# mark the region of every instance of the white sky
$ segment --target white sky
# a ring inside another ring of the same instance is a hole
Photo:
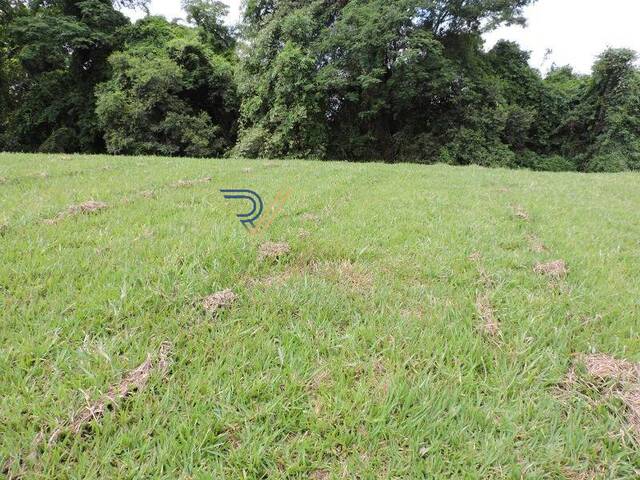
[[[490,48],[500,37],[518,42],[524,49],[532,52],[531,65],[545,71],[554,63],[558,65],[572,65],[577,72],[588,73],[596,56],[609,46],[632,48],[640,52],[640,0],[551,0],[540,0],[527,9],[528,28],[514,27],[504,28],[486,35],[487,47]],[[179,0],[151,0],[150,9],[153,14],[160,14],[170,19],[184,17]],[[240,18],[241,0],[225,0],[230,6],[229,23],[237,23]],[[127,12],[133,18],[140,18],[142,12]],[[547,49],[551,50],[551,55],[546,55]]]

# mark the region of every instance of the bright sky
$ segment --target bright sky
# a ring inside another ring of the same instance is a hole
[[[640,0],[634,0],[547,0],[540,0],[527,9],[528,28],[519,27],[504,28],[486,35],[487,47],[491,47],[497,40],[504,38],[516,41],[525,49],[532,52],[531,65],[545,71],[554,63],[558,65],[572,65],[577,72],[588,73],[596,56],[609,46],[632,48],[640,52],[640,38],[638,22],[640,18]],[[160,14],[170,19],[184,17],[179,0],[151,0],[150,10],[154,14]],[[237,23],[240,18],[241,0],[225,0],[230,6],[229,23]],[[127,12],[134,18],[140,18],[141,12]]]

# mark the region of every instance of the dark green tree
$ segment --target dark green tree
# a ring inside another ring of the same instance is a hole
[[[97,94],[97,114],[105,136],[107,149],[110,153],[209,156],[221,156],[235,141],[237,102],[233,74],[233,66],[225,56],[215,53],[208,44],[203,43],[197,30],[167,22],[163,17],[148,17],[129,29],[125,48],[110,57],[113,74],[111,79],[98,87]]]
[[[8,116],[4,138],[5,148],[30,151],[74,151],[95,152],[103,150],[102,134],[96,122],[94,92],[95,85],[109,77],[107,58],[119,44],[118,31],[128,24],[128,20],[116,10],[110,0],[54,0],[46,2],[30,2],[27,7],[23,6],[21,14],[14,16],[6,27],[6,43],[16,70],[13,74],[10,103],[14,107]]]
[[[182,4],[183,8],[187,14],[187,21],[196,25],[199,29],[199,33],[204,43],[208,44],[216,53],[232,52],[235,44],[235,38],[233,33],[229,27],[224,23],[224,19],[228,15],[229,9],[225,3],[217,0],[183,0]]]
[[[482,146],[481,164],[509,163],[512,156],[493,131],[504,128],[504,115],[495,112],[499,97],[491,86],[483,60],[481,32],[502,23],[521,22],[522,9],[532,0],[502,1],[364,0],[326,2],[321,0],[291,1],[250,0],[247,4],[245,32],[248,43],[239,77],[239,86],[242,99],[240,140],[235,152],[252,156],[284,155],[360,159],[411,160],[434,161],[441,155],[453,163],[468,163],[476,153],[462,151],[465,144]]]

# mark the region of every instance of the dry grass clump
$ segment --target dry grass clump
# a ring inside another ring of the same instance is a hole
[[[529,245],[531,250],[536,253],[543,253],[547,251],[547,249],[541,239],[540,239],[535,235],[531,235],[528,237],[529,243]]]
[[[155,192],[151,190],[144,190],[146,191],[141,191],[140,194],[143,197],[148,199],[155,198]]]
[[[69,215],[88,214],[95,213],[101,210],[108,208],[108,206],[106,203],[92,200],[78,205],[73,205],[69,207],[68,212]]]
[[[107,408],[116,408],[120,402],[135,392],[142,390],[146,385],[155,368],[164,376],[168,373],[169,357],[172,346],[168,343],[163,343],[154,362],[149,354],[144,363],[126,375],[118,384],[111,386],[106,394],[77,412],[69,423],[60,426],[54,430],[47,440],[47,444],[51,445],[57,442],[63,433],[68,432],[72,434],[79,435],[91,421],[102,417]]]
[[[475,263],[476,263],[480,262],[483,258],[481,253],[476,251],[469,255],[469,260]]]
[[[214,315],[221,309],[226,308],[232,305],[237,299],[237,295],[230,289],[227,289],[208,296],[203,300],[202,305],[205,311],[209,313]]]
[[[69,216],[74,216],[86,214],[94,214],[109,207],[107,203],[92,200],[76,205],[72,205],[65,211],[58,213],[54,218],[46,220],[44,223],[51,225],[59,222]]]
[[[7,183],[8,181],[7,177],[1,176],[0,177],[0,185],[3,184]]]
[[[309,212],[302,215],[301,219],[306,222],[318,222],[320,219],[319,215]]]
[[[500,326],[495,314],[495,312],[488,295],[489,294],[483,293],[477,296],[476,303],[477,312],[481,322],[479,326],[480,331],[484,334],[491,337],[497,337],[500,333]]]
[[[565,277],[568,273],[568,268],[566,263],[563,259],[550,262],[546,263],[537,263],[534,268],[534,272],[538,274],[543,275],[549,276],[557,279]]]
[[[335,265],[335,270],[337,273],[340,280],[348,285],[353,289],[359,291],[369,291],[373,289],[374,283],[373,275],[369,272],[357,266],[349,260],[344,260]]]
[[[8,478],[22,478],[24,471],[16,477],[11,476],[11,471],[16,463],[24,467],[24,459],[32,462],[38,459],[42,448],[54,446],[64,435],[80,435],[86,433],[92,421],[96,421],[103,417],[106,411],[116,409],[129,397],[145,388],[153,372],[157,370],[164,378],[168,374],[172,344],[168,342],[163,342],[155,359],[149,354],[144,362],[139,366],[125,375],[120,382],[111,386],[106,393],[76,412],[68,421],[60,423],[52,432],[48,433],[44,430],[40,431],[32,443],[32,449],[24,458],[10,459],[3,466],[2,471],[10,476]]]
[[[324,470],[317,470],[313,472],[309,475],[310,480],[327,480],[330,478],[330,474],[328,471]]]
[[[526,221],[530,220],[530,216],[528,212],[522,206],[518,205],[517,205],[513,207],[515,216],[521,219]]]
[[[624,360],[617,359],[605,354],[593,354],[580,357],[581,361],[585,366],[589,375],[597,379],[602,380],[631,381],[640,382],[640,365]]]
[[[618,359],[605,354],[580,355],[577,360],[585,366],[588,375],[597,383],[590,388],[597,388],[603,395],[616,397],[623,402],[627,410],[627,422],[636,441],[640,443],[640,363],[635,363],[625,360]],[[575,365],[569,372],[565,385],[572,386],[578,382]]]
[[[259,246],[258,252],[258,256],[259,260],[272,259],[277,259],[281,257],[290,253],[291,249],[289,244],[285,242],[275,243],[271,242],[267,242]]]
[[[204,177],[204,178],[188,180],[180,180],[170,185],[175,188],[188,188],[199,184],[203,184],[208,183],[212,181],[212,177]]]
[[[640,444],[640,384],[636,384],[628,391],[621,394],[620,397],[628,409],[628,414],[627,419],[636,439]]]

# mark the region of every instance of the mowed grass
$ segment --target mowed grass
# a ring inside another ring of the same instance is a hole
[[[624,404],[613,395],[563,385],[579,354],[602,353],[635,362],[640,361],[640,174],[585,175],[428,166],[289,161],[212,160],[0,154],[0,461],[13,464],[6,474],[28,478],[340,479],[433,478],[503,479],[584,478],[634,479],[640,477],[640,449]],[[77,435],[68,432],[53,444],[32,445],[39,432],[49,433],[99,397],[158,350],[163,342],[171,342],[171,364],[166,376],[153,373],[148,384],[98,417]],[[269,209],[277,193],[291,189],[291,197],[268,231],[250,236],[235,217],[241,205],[223,199],[220,189],[252,188],[261,194]],[[235,303],[214,317],[201,309],[202,298],[227,288],[238,294]],[[51,225],[44,223],[70,206],[90,200],[106,202],[110,208],[91,215],[68,216]],[[476,300],[486,297],[499,324],[499,335],[484,334]],[[289,242],[291,253],[276,260],[258,260],[258,248],[265,241]],[[564,259],[569,275],[555,280],[533,272],[536,263]],[[212,181],[179,188],[174,183],[206,177]],[[532,237],[547,248],[532,248]],[[519,207],[530,219],[517,217]]]

